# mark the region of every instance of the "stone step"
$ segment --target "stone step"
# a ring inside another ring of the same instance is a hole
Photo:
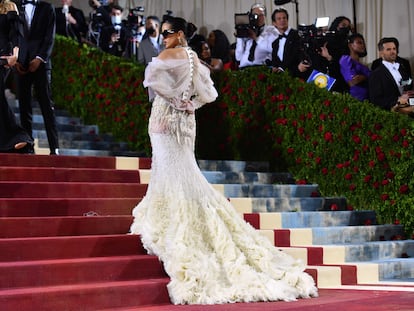
[[[300,228],[264,229],[260,228],[260,219],[257,214],[245,214],[243,218],[255,228],[259,230],[273,241],[275,245],[280,247],[301,246],[322,246],[331,247],[334,254],[334,258],[341,256],[345,258],[343,247],[347,245],[363,244],[369,242],[394,241],[403,236],[403,226],[385,225],[363,226],[342,226],[330,227],[308,228]],[[316,232],[325,232],[326,236],[322,239],[313,233]],[[332,261],[337,263],[337,258]],[[402,240],[405,241],[413,241],[411,240]],[[345,262],[344,258],[341,262]]]
[[[408,282],[411,282],[411,286],[414,286],[414,258],[395,258],[391,259],[377,261],[372,262],[379,264],[379,279],[382,281],[392,280],[396,280]]]
[[[401,239],[404,235],[403,227],[399,225],[376,225],[374,226],[354,226],[350,227],[346,226],[328,227],[323,227],[311,228],[312,243],[318,245],[341,244],[349,244],[362,243],[372,241],[388,241],[397,239]]]
[[[250,184],[271,184],[275,183],[284,184],[294,184],[294,180],[290,173],[276,173],[254,172],[244,172],[222,171],[209,171],[203,170],[203,174],[209,183],[216,184],[233,184],[237,183]]]
[[[325,245],[314,245],[314,247],[318,247],[323,249],[323,263],[326,264],[353,263],[351,262],[373,262],[381,260],[402,259],[414,257],[414,240],[401,240],[399,241],[374,241],[351,244],[347,244],[341,245],[337,244]]]
[[[227,160],[197,160],[198,164],[201,170],[216,171],[220,171],[229,172],[227,171],[236,172],[269,172],[269,167],[268,163],[264,162],[247,161]]]
[[[311,185],[283,185],[279,184],[275,185],[261,184],[225,184],[223,185],[213,185],[214,188],[219,191],[225,196],[229,198],[234,197],[270,197],[274,198],[275,197],[279,198],[284,197],[311,197],[318,192],[318,185],[315,184]]]
[[[296,228],[323,227],[350,226],[357,226],[364,225],[365,221],[372,224],[376,224],[376,215],[374,211],[346,211],[324,212],[315,211],[313,212],[281,212],[277,213],[271,212],[260,213],[260,229],[269,229]]]

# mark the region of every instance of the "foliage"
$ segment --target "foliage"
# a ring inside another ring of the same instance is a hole
[[[238,71],[227,71],[213,77],[219,94],[216,102],[205,106],[197,112],[198,126],[197,157],[208,159],[232,159],[269,161],[273,169],[292,172],[298,183],[318,183],[322,196],[343,196],[347,198],[349,209],[375,210],[381,223],[400,223],[404,225],[408,233],[412,234],[414,226],[414,200],[412,196],[414,188],[414,163],[412,159],[414,143],[414,130],[412,118],[378,109],[368,102],[360,102],[347,95],[332,93],[291,77],[286,73],[275,74],[263,68],[254,67]],[[150,151],[146,130],[150,106],[147,102],[147,95],[142,85],[143,69],[140,65],[106,55],[92,48],[80,46],[58,37],[54,57],[53,84],[56,104],[65,106],[88,121],[97,123],[103,130],[110,131],[119,138],[130,143],[133,149]]]
[[[93,47],[80,46],[72,40],[61,36],[57,36],[52,61],[53,59],[52,85],[55,103],[59,107],[64,107],[72,113],[81,117],[84,122],[97,124],[103,132],[109,132],[119,139],[128,142],[131,149],[136,150],[150,152],[150,146],[147,131],[147,125],[150,108],[146,91],[142,86],[144,68],[124,59],[112,56]]]

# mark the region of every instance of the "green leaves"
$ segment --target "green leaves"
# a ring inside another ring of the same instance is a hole
[[[290,77],[287,73],[276,74],[264,67],[253,67],[238,71],[225,71],[213,76],[219,96],[215,102],[205,106],[197,112],[197,157],[207,159],[237,159],[269,162],[274,170],[291,172],[298,182],[318,183],[322,196],[345,196],[353,208],[363,210],[376,210],[381,221],[385,223],[400,223],[404,225],[408,233],[412,234],[414,227],[413,199],[414,185],[414,127],[412,118],[379,109],[368,102],[359,102],[347,94],[335,94]],[[79,45],[70,39],[57,36],[54,53],[53,87],[55,103],[82,117],[87,122],[96,123],[104,131],[111,132],[121,140],[128,142],[133,150],[150,152],[147,128],[150,106],[146,92],[142,85],[144,70],[143,66],[104,53],[94,48]]]

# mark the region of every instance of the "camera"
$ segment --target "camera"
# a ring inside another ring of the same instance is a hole
[[[144,7],[143,6],[139,6],[132,9],[130,9],[128,14],[127,21],[127,26],[132,29],[136,29],[140,27],[145,25],[145,16],[142,14],[141,13],[145,11]]]
[[[301,40],[301,47],[306,58],[312,58],[312,56],[319,55],[322,47],[326,45],[329,46],[333,46],[338,43],[340,35],[334,31],[325,31],[329,23],[329,17],[323,17],[321,18],[317,18],[314,24],[310,25],[298,25],[298,33]]]
[[[100,31],[105,25],[104,17],[103,17],[102,13],[99,12],[95,12],[91,14],[91,27],[93,31],[100,32]]]
[[[160,23],[164,23],[164,22],[169,20],[172,16],[173,18],[173,12],[170,10],[166,10],[166,15],[165,13],[162,17],[162,22]]]
[[[249,13],[236,13],[234,17],[235,17],[235,21],[236,37],[244,38],[249,37],[249,32],[252,31],[257,32],[259,28],[257,24],[259,17],[259,15],[248,12]]]

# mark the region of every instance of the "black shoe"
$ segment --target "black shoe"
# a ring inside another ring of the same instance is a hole
[[[50,155],[59,155],[59,149],[57,148],[53,149],[52,149],[50,153]]]
[[[20,149],[16,149],[15,148],[16,152],[23,154],[32,154],[36,153],[34,151],[34,144],[32,143],[26,143],[28,144],[24,147]]]

